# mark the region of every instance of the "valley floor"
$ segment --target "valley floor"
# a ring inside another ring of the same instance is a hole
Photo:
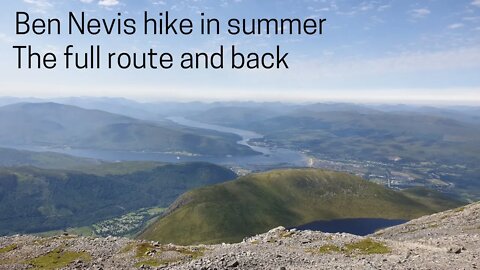
[[[361,237],[348,234],[332,234],[319,232],[287,230],[280,227],[263,234],[246,239],[241,243],[233,244],[192,246],[186,247],[112,237],[102,238],[92,238],[67,235],[48,238],[43,238],[32,236],[16,236],[0,238],[0,269],[54,269],[58,268],[75,269],[130,269],[134,268],[183,269],[476,269],[480,267],[480,202],[468,206],[420,218],[401,225],[382,230],[367,237]]]

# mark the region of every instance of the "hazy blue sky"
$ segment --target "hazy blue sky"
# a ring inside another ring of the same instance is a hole
[[[388,1],[316,0],[178,0],[17,0],[5,2],[0,13],[0,47],[1,67],[0,96],[120,96],[144,100],[201,99],[214,100],[218,99],[283,100],[301,101],[305,100],[422,101],[439,101],[455,103],[480,103],[480,0],[425,0],[421,1],[395,0]],[[153,16],[159,12],[170,11],[172,17],[188,17],[198,22],[200,11],[218,19],[263,17],[270,18],[327,18],[323,36],[282,36],[263,35],[253,37],[220,35],[179,37],[150,35],[81,37],[77,35],[27,36],[15,36],[15,11],[29,11],[32,17],[57,17],[65,19],[69,11],[87,11],[88,17],[111,18],[121,11],[122,18],[135,17],[141,25],[145,9]],[[152,48],[160,52],[166,51],[177,53],[184,51],[215,51],[220,44],[228,45],[235,44],[243,51],[271,51],[278,44],[289,54],[290,70],[268,71],[235,71],[229,70],[191,71],[181,70],[127,71],[117,70],[85,71],[57,69],[53,71],[16,70],[16,52],[10,46],[32,44],[37,49],[43,51],[52,50],[62,53],[65,46],[71,43],[83,51],[91,44],[101,44],[105,50],[139,52]]]

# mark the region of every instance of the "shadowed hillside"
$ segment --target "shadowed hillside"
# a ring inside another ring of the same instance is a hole
[[[33,167],[7,168],[0,169],[0,234],[29,233],[91,225],[96,222],[103,220],[145,207],[166,207],[170,204],[181,194],[193,188],[220,183],[235,178],[235,174],[226,168],[206,163],[194,163],[171,165],[158,165],[138,163],[101,164],[99,168],[90,167],[85,170],[95,174],[83,172],[38,169]]]

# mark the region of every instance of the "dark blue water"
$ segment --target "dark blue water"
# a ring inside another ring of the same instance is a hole
[[[308,230],[325,232],[332,233],[348,233],[356,235],[363,236],[374,233],[377,230],[405,223],[408,220],[394,220],[374,218],[359,218],[355,219],[340,219],[325,221],[317,221],[306,224],[299,226],[293,228],[300,230]]]

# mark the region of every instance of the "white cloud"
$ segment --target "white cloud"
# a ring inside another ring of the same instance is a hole
[[[387,4],[388,5],[382,5],[377,8],[378,11],[383,11],[387,9],[391,8],[391,5]]]
[[[456,49],[433,52],[408,52],[389,57],[359,60],[355,60],[351,59],[342,61],[328,62],[315,60],[304,62],[299,62],[297,68],[307,71],[312,71],[311,76],[318,78],[320,73],[324,76],[333,78],[347,76],[357,76],[373,75],[377,76],[390,73],[412,73],[424,71],[452,70],[459,69],[480,67],[480,48],[473,47]],[[304,76],[308,76],[309,72],[305,72]]]
[[[91,3],[95,0],[79,0],[83,3]]]
[[[480,0],[475,0],[471,2],[471,6],[472,5],[479,7],[480,7]]]
[[[470,22],[476,22],[480,21],[480,16],[465,16],[467,17],[463,17],[462,20]]]
[[[52,3],[48,0],[22,0],[26,3],[32,6],[33,6],[35,12],[45,13],[49,8],[53,7],[53,3]]]
[[[431,11],[429,9],[425,8],[420,8],[418,9],[414,9],[410,11],[410,15],[414,18],[419,19],[423,18],[431,14]]]
[[[152,4],[157,5],[166,5],[167,3],[165,1],[161,0],[157,1],[153,1]]]
[[[456,29],[461,28],[465,25],[461,23],[455,23],[450,25],[449,24],[448,29]]]
[[[7,35],[3,33],[0,33],[0,42],[9,44],[14,42],[13,38],[12,38]]]
[[[119,4],[119,1],[117,0],[101,0],[97,3],[101,6],[110,7],[115,6]]]

